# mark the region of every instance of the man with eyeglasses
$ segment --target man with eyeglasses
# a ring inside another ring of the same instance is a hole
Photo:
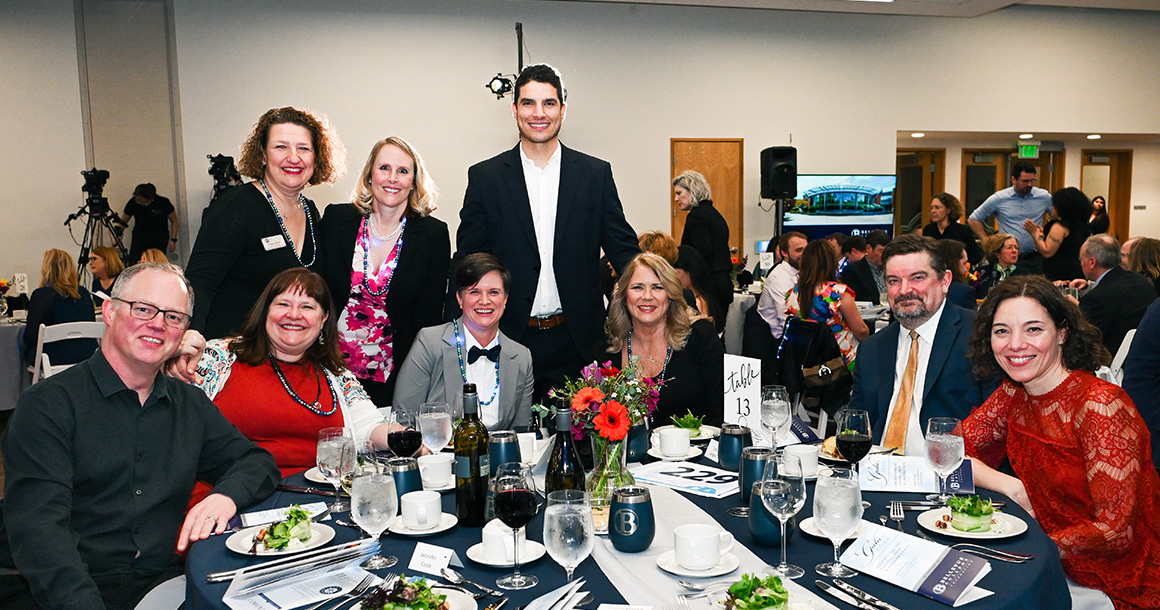
[[[1012,166],[1011,177],[1012,186],[994,193],[975,209],[968,219],[968,225],[981,242],[987,238],[984,222],[994,217],[999,231],[1015,236],[1019,244],[1020,254],[1018,265],[1035,274],[1042,274],[1043,260],[1030,233],[1024,227],[1024,221],[1029,220],[1041,226],[1049,218],[1052,209],[1051,196],[1047,190],[1034,186],[1038,179],[1036,166],[1022,159]]]
[[[1,439],[6,481],[0,537],[0,604],[6,608],[130,608],[161,583],[176,590],[177,605],[184,596],[184,583],[168,582],[182,574],[181,554],[190,543],[224,531],[237,511],[271,494],[280,478],[272,456],[240,434],[200,390],[160,373],[161,367],[174,354],[190,321],[194,294],[180,270],[171,264],[137,264],[121,274],[101,312],[107,327],[99,350],[88,360],[32,386],[22,396]],[[199,477],[215,485],[214,492],[186,512],[194,483]]]

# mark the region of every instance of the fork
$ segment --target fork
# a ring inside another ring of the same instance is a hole
[[[374,574],[369,574],[361,581],[349,592],[334,598],[327,599],[306,609],[307,610],[315,610],[341,597],[356,598],[366,592],[371,586],[375,579]]]
[[[949,547],[965,553],[969,553],[977,555],[981,557],[1014,563],[1021,563],[1033,559],[1035,555],[1005,551],[971,543],[956,543]],[[917,534],[921,537],[932,542],[938,542],[931,538],[920,530]]]
[[[903,531],[902,523],[905,518],[904,511],[900,501],[895,500],[890,502],[889,509],[889,516],[891,520],[896,522],[898,531]]]
[[[726,590],[729,585],[715,586],[709,584],[705,590],[692,593],[682,593],[677,595],[676,598],[677,603],[683,608],[689,608],[688,600],[697,599]]]

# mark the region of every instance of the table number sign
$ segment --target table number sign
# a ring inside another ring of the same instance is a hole
[[[667,462],[663,461],[632,467],[631,471],[637,482],[643,484],[659,485],[697,495],[714,498],[723,498],[739,493],[738,477],[736,473],[710,466],[686,462]]]
[[[765,442],[761,432],[760,417],[761,387],[761,360],[730,354],[724,354],[724,422],[742,425],[750,428],[753,434],[754,443],[759,445],[758,438]]]
[[[881,455],[869,455],[859,463],[859,480],[862,491],[879,491],[925,493],[935,493],[939,491],[937,474],[927,465],[926,458],[915,456]],[[973,478],[970,461],[965,460],[959,468],[947,478],[947,488],[949,493],[974,493]]]

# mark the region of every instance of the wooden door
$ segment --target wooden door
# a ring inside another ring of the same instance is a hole
[[[1110,222],[1109,233],[1118,238],[1122,242],[1129,239],[1131,200],[1132,150],[1109,150],[1083,149],[1081,153],[1081,176],[1091,167],[1107,167],[1107,192],[1097,192],[1094,188],[1089,191],[1089,186],[1082,181],[1080,187],[1089,198],[1104,195]]]
[[[742,255],[746,250],[743,244],[743,139],[690,139],[672,138],[671,143],[671,179],[687,170],[694,170],[704,175],[711,189],[714,206],[725,219],[729,227],[729,245]],[[687,213],[680,211],[675,201],[675,193],[670,183],[671,235],[680,244]]]
[[[928,205],[934,195],[945,190],[945,149],[898,149],[896,157],[896,168],[897,186],[895,198],[894,235],[918,232],[930,221]]]
[[[995,192],[1011,185],[1008,173],[1008,161],[1011,153],[1011,149],[963,149],[962,154],[962,172],[960,200],[964,207],[964,218],[959,221],[966,224],[966,218],[987,198]],[[984,223],[988,235],[994,232],[994,221]]]

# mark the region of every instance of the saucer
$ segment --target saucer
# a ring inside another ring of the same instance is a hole
[[[403,523],[403,517],[400,515],[394,519],[388,529],[392,533],[407,536],[421,537],[447,531],[456,525],[458,521],[456,515],[446,512],[441,514],[441,519],[438,525],[429,529],[419,530],[412,529]]]
[[[737,569],[740,564],[739,558],[731,552],[723,553],[718,564],[706,570],[690,570],[679,565],[675,558],[675,550],[670,550],[661,554],[657,559],[657,566],[667,572],[683,577],[698,578],[715,577],[730,573]]]
[[[466,552],[467,557],[474,562],[491,567],[502,568],[507,568],[514,567],[514,562],[503,561],[495,563],[485,559],[483,549],[483,543],[481,542],[469,548]],[[543,557],[546,551],[545,547],[540,543],[527,539],[524,551],[520,558],[521,566],[535,561]]]
[[[706,441],[719,437],[721,431],[719,427],[707,425],[702,425],[699,430],[699,434],[690,438],[691,442]],[[653,429],[653,432],[656,433],[666,429],[674,428],[674,425],[664,425]]]
[[[647,454],[653,457],[665,461],[681,461],[691,459],[698,457],[703,453],[702,449],[694,447],[690,447],[689,451],[683,456],[672,457],[664,455],[658,447],[648,449]]]
[[[425,490],[441,492],[446,491],[455,490],[455,478],[451,476],[446,483],[441,486],[432,487],[427,485],[425,482],[423,485],[423,489]]]
[[[317,483],[330,485],[329,481],[324,477],[318,467],[312,467],[304,472],[304,477],[309,481]]]

